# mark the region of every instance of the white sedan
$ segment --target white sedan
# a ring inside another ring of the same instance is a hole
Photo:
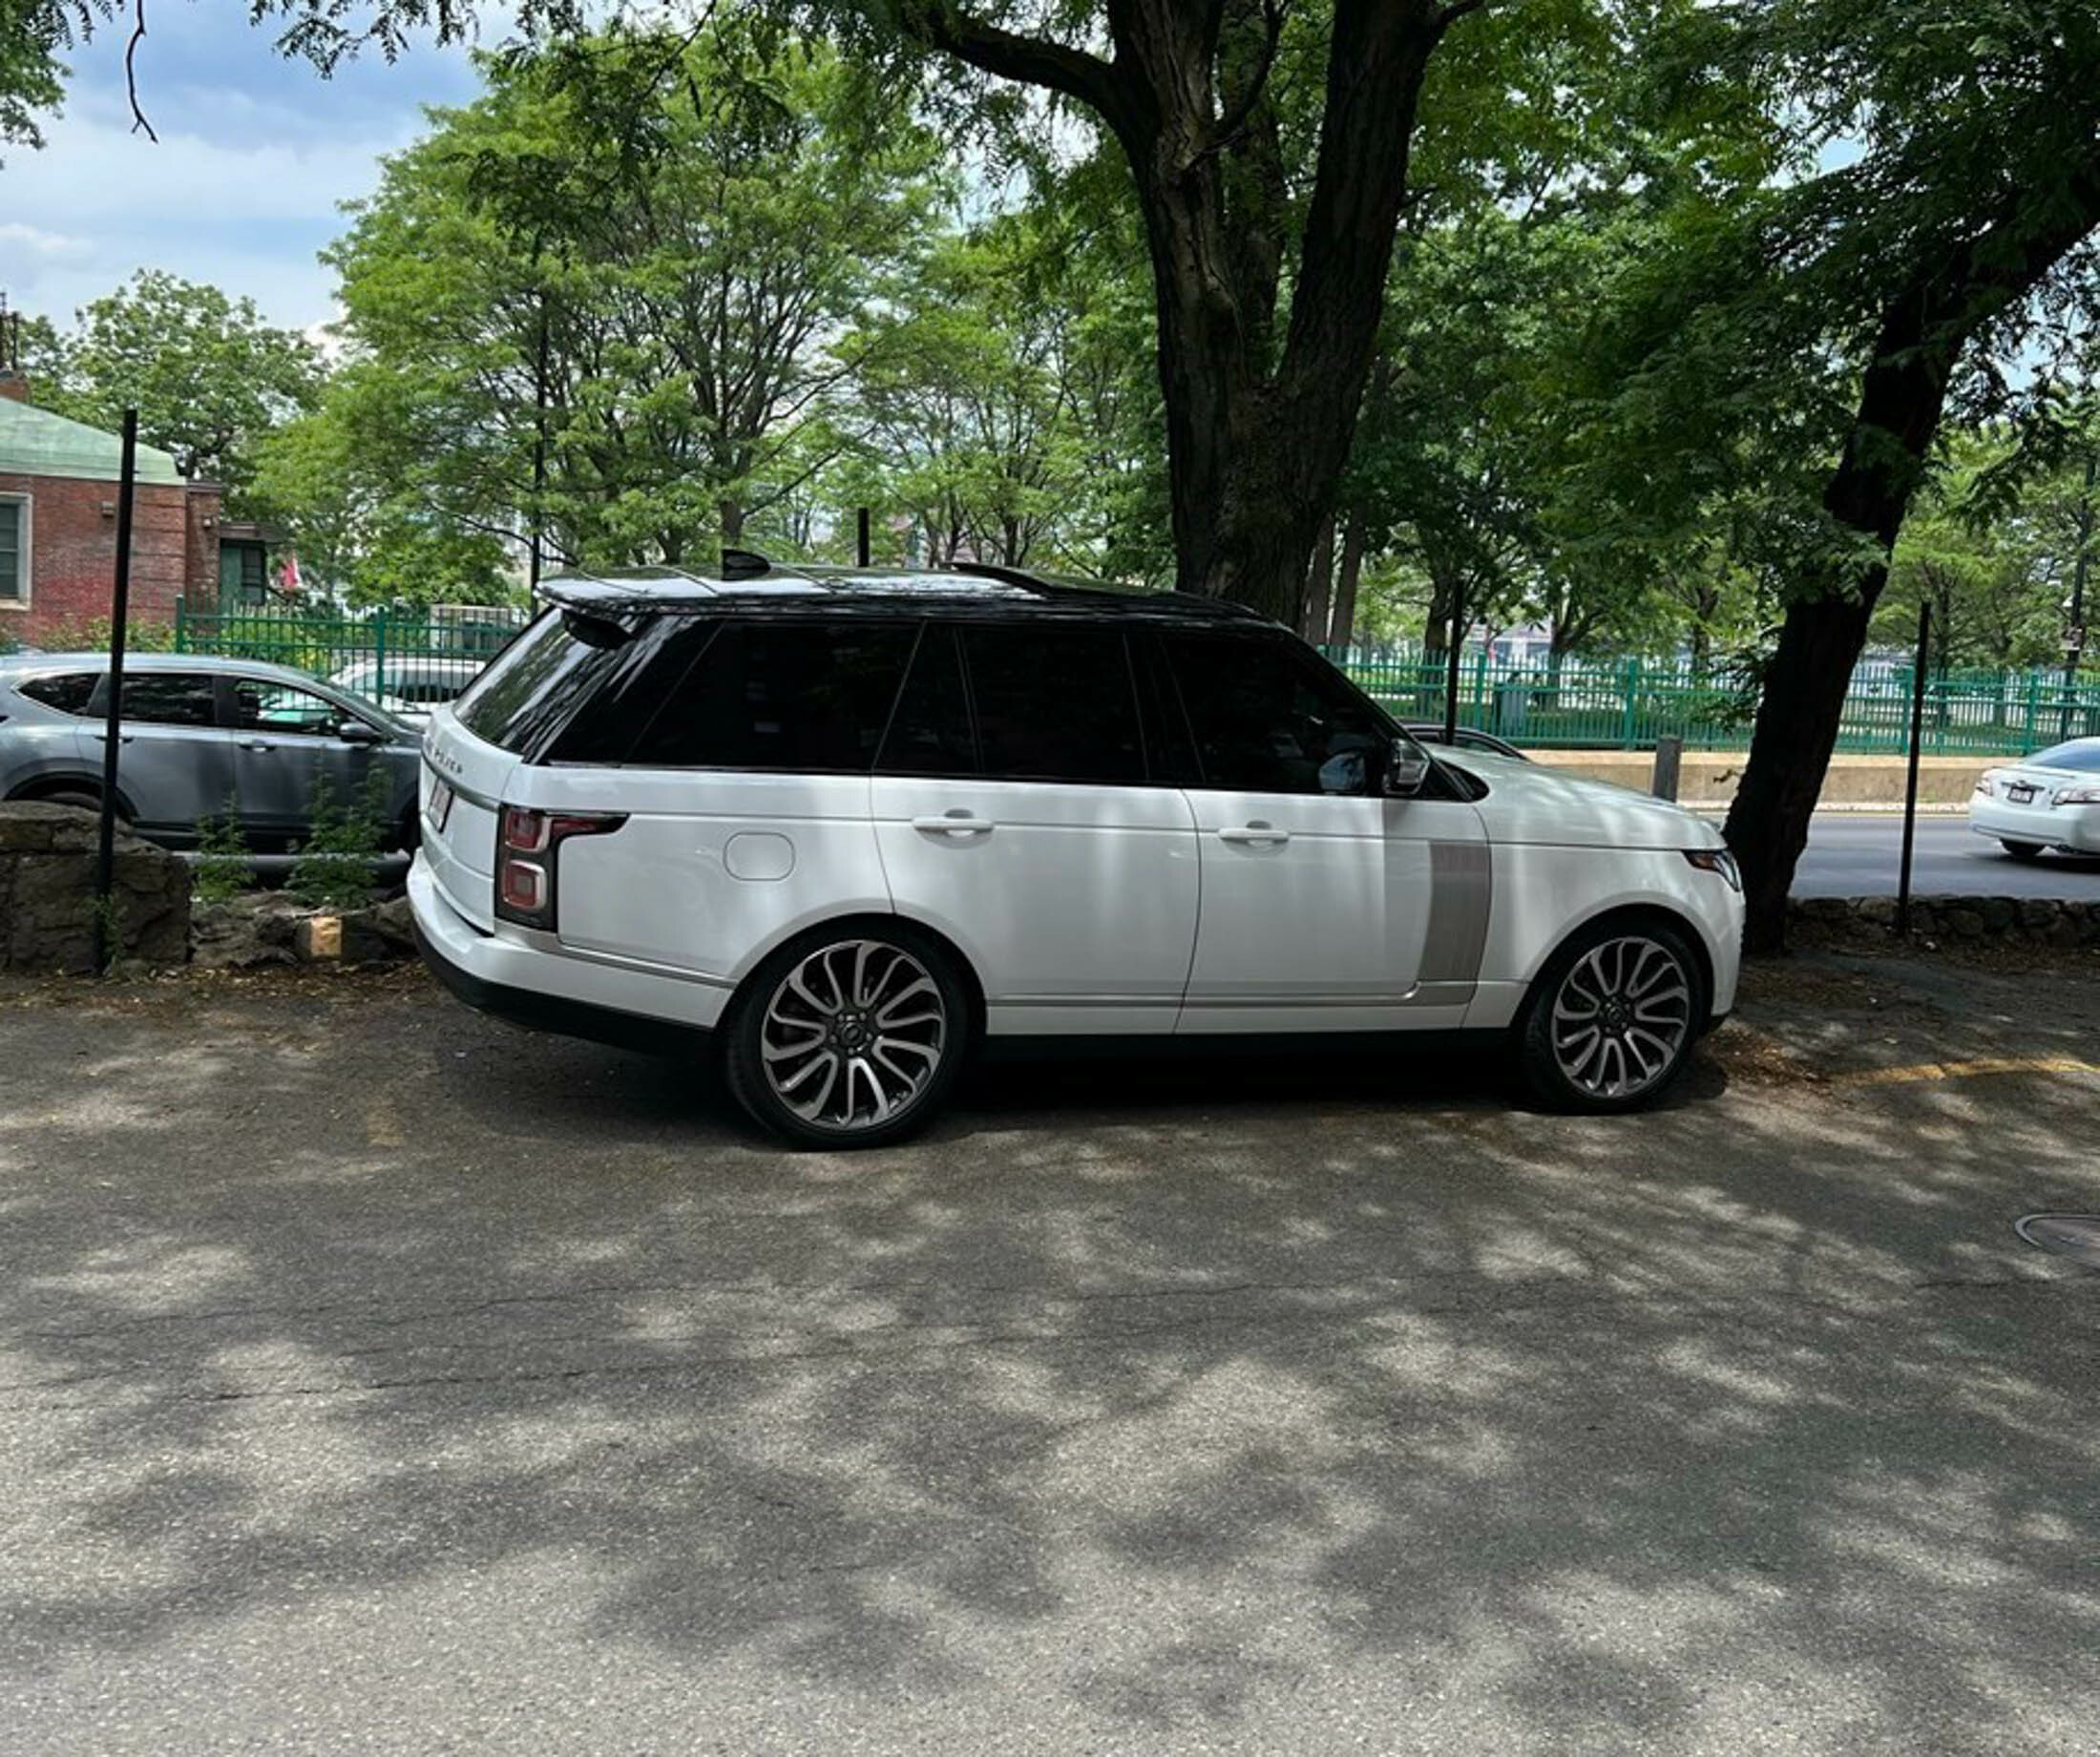
[[[2006,766],[1989,769],[1979,779],[1969,805],[1969,826],[1975,833],[1996,839],[2015,859],[2035,860],[2048,849],[2100,855],[2100,736],[2070,740]]]

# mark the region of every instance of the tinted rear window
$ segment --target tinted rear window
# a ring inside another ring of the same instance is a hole
[[[2024,760],[2026,765],[2088,772],[2100,772],[2100,739],[2082,739],[2055,745]]]
[[[727,622],[668,691],[625,759],[636,765],[862,773],[871,771],[917,637],[912,623],[783,621]]]
[[[962,635],[983,774],[1001,778],[1085,783],[1144,783],[1146,772],[1131,671],[1122,631],[1109,627],[1044,623],[967,627]]]
[[[142,673],[124,677],[122,684],[121,718],[131,722],[210,728],[217,723],[217,680],[209,674]]]
[[[458,701],[456,711],[463,725],[474,736],[499,747],[531,757],[546,746],[578,707],[592,697],[609,675],[633,660],[632,641],[609,646],[581,638],[559,611],[549,611],[519,636]]]
[[[95,673],[68,673],[29,679],[18,685],[18,694],[47,706],[71,715],[85,715],[100,678]]]

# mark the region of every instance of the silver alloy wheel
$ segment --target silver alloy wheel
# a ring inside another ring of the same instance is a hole
[[[1580,957],[1563,979],[1554,997],[1551,1021],[1552,1047],[1561,1073],[1573,1087],[1593,1098],[1626,1098],[1655,1085],[1674,1064],[1692,1031],[1692,984],[1677,954],[1663,944],[1639,934],[1601,942]]]
[[[847,1134],[889,1122],[916,1101],[940,1064],[950,1036],[947,1008],[939,987],[924,965],[908,952],[881,940],[837,941],[804,957],[778,984],[767,1003],[760,1037],[765,1077],[778,1101],[805,1123]]]

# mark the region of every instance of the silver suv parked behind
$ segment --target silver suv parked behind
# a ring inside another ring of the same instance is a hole
[[[200,818],[220,816],[235,799],[244,838],[255,853],[280,852],[306,834],[314,787],[324,779],[339,802],[361,791],[375,767],[384,771],[389,847],[413,847],[418,750],[415,734],[375,704],[285,667],[234,659],[158,653],[126,659],[117,810],[136,833],[173,848],[195,847]],[[0,658],[0,799],[51,801],[94,808],[100,802],[105,745],[108,656],[77,653]]]

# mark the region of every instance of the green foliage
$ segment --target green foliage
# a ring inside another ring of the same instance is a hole
[[[36,644],[46,651],[109,652],[114,630],[112,620],[108,616],[57,620],[44,626]],[[168,624],[129,622],[126,626],[126,651],[152,653],[173,651],[176,631]]]
[[[323,377],[319,354],[303,336],[266,324],[253,301],[148,268],[116,292],[84,307],[74,333],[54,338],[49,359],[32,380],[32,392],[43,406],[108,431],[118,428],[127,406],[138,408],[141,439],[171,452],[182,472],[225,484],[230,511],[242,514],[256,467],[255,450],[271,429],[317,403]]]
[[[699,556],[787,500],[828,457],[810,450],[843,370],[825,347],[914,261],[942,192],[936,141],[867,93],[863,77],[819,45],[767,40],[744,13],[724,13],[691,40],[617,33],[531,55],[483,59],[489,93],[472,107],[438,114],[433,134],[386,165],[381,187],[327,258],[343,275],[344,333],[355,350],[324,412],[331,428],[286,436],[276,474],[281,505],[308,508],[304,522],[354,533],[367,554],[420,530],[433,545],[523,539],[542,529],[551,554],[599,565]],[[333,508],[313,489],[329,457],[348,461],[348,491]]]
[[[229,793],[222,813],[201,819],[198,825],[199,837],[198,857],[192,867],[192,895],[204,902],[224,902],[247,890],[251,882],[251,852],[242,830],[238,795]]]
[[[10,5],[0,10],[0,145],[42,146],[40,117],[57,112],[63,96],[59,52],[63,43],[58,16],[45,7]]]
[[[309,834],[297,849],[298,857],[286,885],[287,892],[304,905],[346,910],[369,904],[375,888],[375,864],[381,854],[388,796],[387,773],[375,763],[357,792],[340,803],[325,777],[317,779],[308,803]]]

